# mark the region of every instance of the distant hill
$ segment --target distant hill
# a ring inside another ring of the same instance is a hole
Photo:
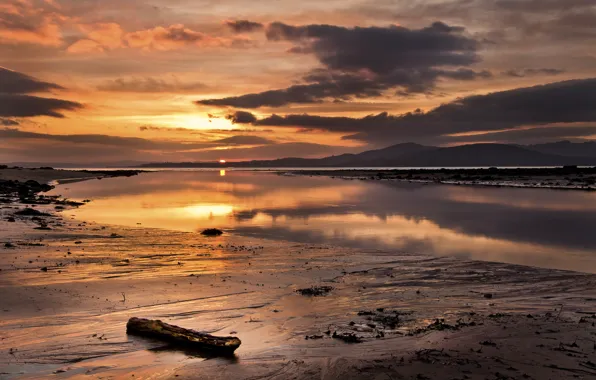
[[[392,161],[384,163],[384,166],[409,166],[432,167],[455,167],[478,166],[551,166],[574,165],[591,165],[596,164],[596,158],[573,157],[548,154],[516,146],[503,144],[472,144],[445,148],[439,148],[431,151],[413,154],[399,157]]]
[[[398,144],[381,149],[367,151],[357,154],[346,154],[321,158],[285,158],[273,160],[259,160],[228,163],[227,167],[251,168],[266,167],[419,167],[468,167],[491,166],[559,166],[570,165],[589,166],[596,165],[596,154],[593,143],[581,143],[561,142],[559,143],[524,146],[501,144],[474,144],[449,147],[440,147],[426,146],[413,143]],[[154,163],[142,166],[158,168],[171,167],[223,167],[218,162],[187,162],[185,163]]]
[[[544,153],[566,156],[595,157],[596,157],[596,142],[573,143],[569,141],[560,141],[560,142],[541,144],[527,146],[527,148],[533,150]]]

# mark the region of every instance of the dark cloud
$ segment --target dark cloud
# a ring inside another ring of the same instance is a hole
[[[48,116],[60,118],[65,116],[58,111],[73,110],[83,108],[82,104],[65,100],[50,98],[44,98],[26,94],[62,89],[64,88],[56,84],[40,81],[27,75],[4,68],[0,66],[0,117],[19,117]]]
[[[438,22],[421,29],[409,29],[401,26],[349,28],[331,25],[316,25],[294,26],[276,22],[268,26],[266,32],[267,38],[272,41],[287,41],[293,43],[290,53],[314,55],[324,67],[306,74],[300,83],[287,88],[220,99],[208,99],[197,101],[198,105],[229,106],[240,108],[257,108],[263,106],[277,107],[292,103],[317,103],[329,99],[344,100],[382,96],[385,91],[396,88],[398,94],[421,93],[431,92],[440,78],[456,80],[471,80],[490,77],[490,73],[486,71],[476,72],[466,67],[480,61],[477,52],[479,45],[477,41],[465,35],[464,29]]]
[[[362,27],[348,28],[330,25],[293,26],[277,22],[269,25],[266,32],[268,39],[274,41],[283,40],[295,42],[294,52],[314,54],[320,62],[330,69],[354,72],[365,69],[377,74],[391,75],[396,69],[414,69],[449,66],[453,67],[469,65],[478,61],[476,53],[478,46],[476,41],[463,35],[463,27],[452,27],[440,22],[435,22],[431,26],[416,30],[399,26],[379,27]]]
[[[552,68],[539,68],[537,69],[529,68],[527,69],[514,69],[503,72],[503,75],[514,77],[523,77],[539,75],[550,75],[552,76],[561,74],[565,72],[565,70]]]
[[[444,141],[457,141],[458,143],[475,142],[490,142],[513,143],[521,143],[530,142],[535,143],[542,142],[559,141],[565,139],[581,139],[590,136],[596,136],[596,123],[593,125],[564,125],[542,126],[526,129],[517,129],[504,131],[492,132],[479,135],[461,136],[450,138],[445,138]]]
[[[229,20],[225,22],[227,26],[231,28],[235,33],[247,33],[257,31],[263,29],[264,25],[260,23],[247,20]]]
[[[0,68],[0,93],[9,94],[26,94],[40,92],[47,92],[53,90],[62,89],[64,88],[56,84],[40,81],[34,78],[24,74],[1,67]]]
[[[20,117],[49,116],[59,118],[65,117],[60,111],[75,111],[83,108],[83,105],[79,103],[65,100],[50,98],[44,98],[30,95],[12,94],[6,94],[0,93],[0,117]]]
[[[239,123],[240,124],[249,124],[254,122],[257,120],[256,118],[252,113],[244,111],[237,111],[232,114],[226,115],[226,119],[230,120],[233,124]]]
[[[452,134],[491,131],[502,131],[528,126],[544,126],[549,124],[564,123],[596,122],[596,82],[596,78],[559,82],[550,84],[466,97],[440,106],[427,112],[417,111],[400,115],[391,115],[386,112],[361,118],[331,117],[304,114],[300,115],[271,116],[252,123],[253,125],[301,128],[312,128],[349,134],[344,138],[379,143],[403,141],[435,142]],[[556,134],[562,134],[561,129]],[[530,132],[517,132],[521,134]]]
[[[177,92],[204,91],[209,88],[207,85],[198,82],[192,83],[182,83],[175,79],[170,81],[156,78],[147,77],[145,78],[132,78],[128,79],[120,78],[109,81],[97,87],[101,91],[121,92],[144,93]]]
[[[243,135],[238,135],[236,136],[232,136],[218,140],[214,141],[214,143],[221,144],[249,145],[264,145],[273,144],[273,141],[262,137],[257,136]]]

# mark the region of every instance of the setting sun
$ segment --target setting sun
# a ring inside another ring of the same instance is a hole
[[[222,164],[225,164],[226,162],[226,160],[222,159],[221,159],[218,161]]]

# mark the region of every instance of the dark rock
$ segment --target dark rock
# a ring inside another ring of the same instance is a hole
[[[330,286],[313,286],[309,288],[298,289],[295,291],[304,296],[323,296],[327,294],[334,289]]]
[[[38,216],[36,217],[43,216],[51,216],[50,214],[42,212],[39,211],[31,208],[26,208],[16,212],[14,215],[21,216]]]
[[[223,231],[220,230],[215,228],[210,228],[212,229],[206,229],[201,232],[202,235],[207,236],[219,236],[223,234]]]
[[[334,332],[332,336],[332,338],[336,339],[341,340],[347,343],[360,343],[363,341],[362,338],[353,333],[347,333],[349,332],[341,333]]]

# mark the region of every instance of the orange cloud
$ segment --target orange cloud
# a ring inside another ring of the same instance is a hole
[[[101,24],[87,25],[79,25],[79,29],[86,34],[86,38],[79,40],[68,47],[67,52],[76,54],[85,53],[99,53],[117,48],[124,47],[124,43],[123,39],[125,34],[122,28],[117,23],[99,23]]]
[[[30,1],[22,0],[18,0],[11,3],[5,4],[0,4],[0,43],[11,44],[27,43],[32,44],[38,44],[48,46],[59,46],[63,43],[60,23],[65,20],[65,17],[48,9],[34,7]]]
[[[238,37],[226,38],[213,36],[190,29],[181,24],[176,24],[165,27],[159,26],[149,29],[125,33],[119,24],[110,23],[106,24],[98,24],[91,26],[81,26],[80,29],[86,34],[86,38],[79,40],[69,47],[66,51],[74,53],[102,52],[115,49],[128,47],[154,51],[165,51],[178,49],[189,46],[206,47],[240,47],[249,44],[251,40],[245,37]]]

